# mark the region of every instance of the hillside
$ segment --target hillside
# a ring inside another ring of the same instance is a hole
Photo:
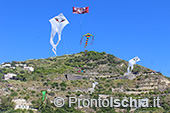
[[[114,112],[126,111],[141,112],[148,112],[152,111],[159,112],[164,112],[170,109],[170,103],[168,100],[170,97],[169,95],[170,91],[170,79],[164,76],[160,73],[137,64],[134,68],[131,74],[125,75],[127,71],[128,62],[114,56],[115,55],[107,54],[104,52],[101,53],[93,51],[88,52],[82,52],[75,54],[53,57],[48,58],[44,59],[35,59],[17,62],[17,61],[3,63],[0,69],[0,85],[1,101],[3,97],[4,98],[13,100],[18,99],[25,99],[31,103],[31,107],[37,109],[37,112],[44,112],[50,110],[50,112],[72,112],[70,111],[79,112],[103,112],[107,111]],[[81,98],[97,98],[100,96],[110,96],[116,98],[132,97],[135,98],[141,97],[142,98],[151,98],[155,97],[160,96],[160,100],[161,108],[141,108],[137,109],[127,108],[94,108],[77,108],[77,106],[68,109],[67,102],[63,108],[58,108],[54,106],[53,101],[55,97],[62,97],[66,99],[71,96],[75,96]],[[7,80],[3,80],[3,76],[8,73],[12,73],[18,75]],[[95,91],[91,94],[89,93],[91,90],[93,81],[100,83],[95,87]],[[47,91],[47,98],[45,102],[42,101],[42,96],[41,91],[45,91],[43,90]],[[12,107],[8,109],[4,110],[1,103],[0,110],[3,111],[11,111],[14,109]],[[25,68],[24,69],[24,65],[28,67],[33,67],[35,71],[31,71]],[[7,65],[4,68],[3,65]],[[3,101],[0,102],[3,103]]]

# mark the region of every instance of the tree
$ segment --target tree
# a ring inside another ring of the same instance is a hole
[[[13,110],[15,105],[15,104],[16,103],[12,102],[12,98],[8,97],[8,98],[4,96],[2,97],[0,97],[1,101],[0,107],[0,111],[2,111]]]
[[[0,73],[0,81],[4,80],[3,79],[3,75],[4,74]]]
[[[11,65],[12,67],[16,67],[15,62],[16,61],[12,61]]]

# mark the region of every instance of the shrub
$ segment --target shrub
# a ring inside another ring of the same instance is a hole
[[[62,87],[61,90],[61,91],[65,91],[66,89]]]
[[[54,92],[50,92],[49,94],[50,96],[54,96],[56,94]]]
[[[136,88],[139,88],[139,85],[136,85]]]
[[[130,89],[126,89],[126,91],[130,91]]]
[[[62,87],[66,87],[68,85],[64,82],[63,82],[59,85]]]
[[[169,91],[165,90],[165,93],[168,94],[168,92]]]
[[[5,111],[14,109],[15,104],[16,103],[12,102],[12,99],[8,97],[7,99],[4,95],[2,99],[2,96],[1,99],[0,110],[1,112]],[[5,113],[6,113],[7,112],[5,112]]]
[[[53,83],[51,84],[52,88],[58,87],[58,83],[54,82],[56,83]]]
[[[32,94],[36,93],[34,92],[36,91],[31,91]]]
[[[17,96],[19,94],[15,92],[14,92],[10,94],[12,95],[10,96]]]
[[[30,103],[35,104],[35,100],[34,100]]]

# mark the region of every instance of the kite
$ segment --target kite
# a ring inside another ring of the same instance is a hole
[[[76,7],[73,7],[73,13],[80,14],[90,13],[89,12],[89,7],[84,7],[80,8]]]
[[[95,87],[98,83],[98,82],[94,82],[92,85],[94,86],[92,86],[93,92]]]
[[[90,45],[93,44],[94,36],[92,34],[88,33],[84,35],[83,35],[80,42],[80,46],[82,43],[83,37],[86,37],[86,42],[84,47],[85,49],[88,43],[89,38],[92,37],[92,43],[91,41]]]
[[[89,7],[80,7],[82,8],[77,7],[73,7],[73,13],[76,14],[80,14],[81,17],[80,22],[80,30],[81,32],[80,33],[82,34],[82,22],[83,24],[82,14],[90,13],[89,12]]]
[[[47,91],[42,91],[42,96],[43,96],[42,100],[44,101],[45,97],[45,95],[47,99],[46,92]]]
[[[89,90],[91,95],[94,91],[95,86],[99,83],[98,82],[94,82],[93,84],[92,82],[92,88],[89,88],[88,91],[89,93]]]
[[[51,24],[51,30],[52,28],[51,32],[50,43],[52,46],[53,47],[52,50],[53,51],[55,55],[57,55],[56,52],[56,48],[58,45],[61,39],[61,33],[64,27],[68,24],[70,23],[68,21],[62,13],[61,13],[57,16],[56,16],[53,18],[49,20]],[[55,45],[53,40],[57,32],[58,36],[58,40],[56,44]]]
[[[133,70],[133,65],[137,63],[136,62],[140,61],[140,60],[137,56],[133,58],[134,59],[129,60],[129,65],[127,70],[127,74],[131,73],[129,72]],[[131,66],[131,70],[130,69]]]

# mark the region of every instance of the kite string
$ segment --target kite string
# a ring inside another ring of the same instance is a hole
[[[80,14],[80,34],[82,37],[82,31],[83,19],[82,21],[83,17],[82,19],[82,14]]]
[[[115,42],[114,45],[113,44],[113,43],[110,43],[113,41],[111,41],[106,37],[110,37],[106,34],[108,33],[105,33],[103,29],[95,24],[94,21],[91,20],[91,19],[85,18],[89,21],[90,21],[101,34],[103,33],[105,37],[105,38],[114,48],[118,50],[119,53],[127,59],[126,55],[121,52],[119,52],[119,50],[116,46],[113,46],[116,45]],[[99,31],[102,30],[101,32]],[[100,28],[100,29],[99,30],[99,28]]]

